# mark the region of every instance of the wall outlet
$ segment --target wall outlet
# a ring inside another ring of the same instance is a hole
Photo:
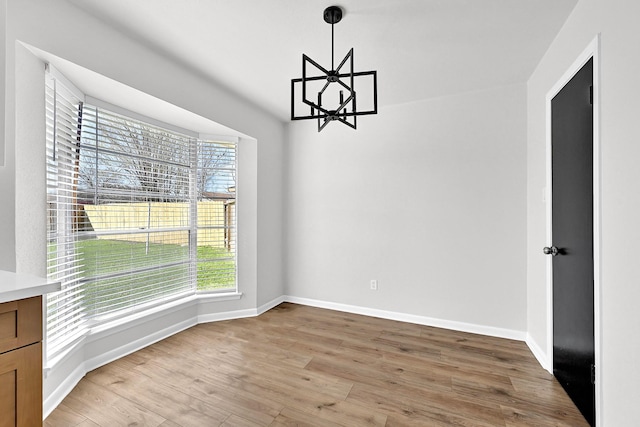
[[[373,290],[378,290],[378,284],[377,280],[371,280],[370,283],[370,289]]]

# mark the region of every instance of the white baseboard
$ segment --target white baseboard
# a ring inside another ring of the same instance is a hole
[[[56,388],[43,402],[43,414],[45,419],[51,413],[87,373],[122,357],[135,352],[193,326],[196,324],[195,320],[188,320],[176,324],[162,330],[108,351],[90,359],[85,361],[76,367],[70,375],[61,383]],[[73,348],[64,359],[72,358],[76,354],[84,352],[84,343]],[[92,341],[96,341],[100,339],[99,337],[92,337]]]
[[[240,310],[225,312],[204,314],[198,315],[196,319],[197,319],[196,324],[207,323],[228,320],[250,317],[254,317],[257,315],[257,311],[254,309],[246,309],[244,310]]]
[[[257,313],[258,315],[262,314],[267,311],[275,307],[284,302],[285,302],[285,296],[283,295],[268,302],[259,307],[258,306]]]
[[[509,339],[521,341],[525,341],[526,337],[526,333],[521,331],[467,323],[434,318],[397,312],[375,309],[364,307],[344,304],[291,296],[284,296],[285,301],[298,304],[369,316],[423,325],[464,332]]]
[[[231,311],[211,314],[197,315],[197,300],[187,299],[182,304],[174,304],[164,312],[155,310],[149,315],[130,320],[125,324],[119,320],[112,328],[104,327],[84,337],[79,343],[46,369],[48,378],[53,377],[52,372],[61,367],[73,363],[74,358],[80,360],[78,364],[59,384],[55,384],[53,391],[44,397],[43,404],[43,413],[44,419],[58,406],[84,376],[88,372],[164,339],[200,323],[256,316],[258,310],[252,309]],[[164,316],[173,316],[182,309],[186,315],[181,315],[184,319],[165,328],[149,334],[142,332],[145,325],[151,322],[161,321]],[[88,347],[95,345],[99,346],[118,341],[124,341],[123,345],[116,346],[96,356],[83,360]],[[126,336],[137,335],[141,337],[127,342]],[[238,299],[234,295],[231,299]]]
[[[75,368],[74,371],[47,396],[43,403],[43,414],[45,418],[55,409],[84,376],[88,372],[148,346],[164,339],[195,325],[196,323],[195,319],[189,319],[164,329],[117,347],[90,359],[86,360]],[[75,347],[65,356],[64,361],[74,356],[85,351],[85,342]],[[100,337],[92,336],[91,342],[99,341]]]
[[[114,361],[124,356],[135,352],[191,327],[197,324],[194,318],[175,324],[170,327],[161,330],[136,340],[127,343],[119,347],[108,351],[90,359],[85,362],[85,367],[87,372]]]
[[[64,380],[64,381],[59,384],[53,392],[46,396],[43,402],[43,420],[47,418],[50,414],[64,399],[79,382],[88,371],[85,367],[85,364],[79,364]]]
[[[549,359],[547,353],[543,351],[537,343],[529,333],[527,333],[525,342],[542,367],[550,373],[553,373],[552,363]]]

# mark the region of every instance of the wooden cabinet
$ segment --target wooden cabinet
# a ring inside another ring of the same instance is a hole
[[[29,298],[0,303],[0,427],[29,427],[42,425],[42,296],[37,296]]]

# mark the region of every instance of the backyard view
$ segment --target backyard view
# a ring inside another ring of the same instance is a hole
[[[185,288],[190,289],[192,261],[190,261],[188,245],[155,243],[108,239],[89,239],[75,242],[75,270],[84,283],[82,302],[87,314],[96,314],[109,312],[141,304],[151,299],[174,294]],[[211,291],[234,288],[236,267],[234,253],[225,247],[205,246],[198,246],[196,250],[197,260],[195,271],[197,291]],[[56,257],[56,244],[49,244],[50,258]]]
[[[144,302],[151,296],[168,295],[174,293],[175,288],[172,284],[188,281],[190,272],[189,247],[180,245],[153,243],[147,246],[144,242],[132,242],[113,240],[88,240],[77,242],[77,250],[78,262],[85,277],[93,278],[121,272],[123,264],[126,260],[133,271],[117,278],[88,281],[84,296],[86,306],[97,312],[105,311],[107,305],[110,311]],[[226,249],[200,245],[197,249],[197,259],[205,261],[197,264],[197,290],[202,291],[231,288],[235,286],[235,262],[232,255]],[[168,260],[175,260],[176,265],[162,266]]]

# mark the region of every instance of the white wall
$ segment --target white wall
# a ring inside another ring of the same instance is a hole
[[[0,93],[0,115],[0,195],[2,202],[0,206],[0,269],[15,271],[15,230],[13,218],[15,192],[14,177],[15,166],[13,161],[7,160],[14,158],[14,145],[6,143],[5,123],[7,114],[6,107],[10,102],[6,95],[6,71],[7,65],[6,54],[8,41],[6,36],[7,28],[6,12],[7,0],[0,0],[0,80],[1,84]]]
[[[528,330],[539,346],[546,351],[546,308],[545,261],[540,249],[544,246],[545,226],[544,206],[540,198],[545,176],[545,95],[596,35],[601,32],[601,122],[601,238],[602,364],[598,368],[602,376],[602,403],[600,414],[603,426],[635,426],[640,418],[640,334],[640,312],[637,307],[640,299],[640,273],[637,266],[640,255],[640,228],[638,222],[640,207],[640,169],[637,164],[640,157],[640,128],[637,123],[640,116],[640,68],[638,16],[640,16],[640,3],[623,0],[581,0],[578,4],[528,82],[528,316]]]
[[[46,219],[47,203],[45,166],[46,158],[42,136],[46,133],[44,117],[45,111],[45,99],[43,95],[45,90],[43,63],[23,46],[19,44],[15,46],[15,136],[14,140],[20,142],[15,151],[15,178],[18,190],[15,195],[15,228],[16,232],[15,253],[16,271],[46,276]]]
[[[6,52],[6,0],[0,0],[0,100],[5,100],[5,68],[6,62],[5,58]],[[4,102],[0,102],[0,171],[4,164],[5,155],[4,144],[4,121],[5,109]]]
[[[357,132],[336,122],[317,134],[314,122],[295,122],[290,125],[287,152],[287,294],[292,296],[520,332],[526,329],[525,230],[526,226],[526,86],[522,84],[384,108],[375,116],[360,118]],[[369,290],[369,279],[379,280],[379,291]]]

